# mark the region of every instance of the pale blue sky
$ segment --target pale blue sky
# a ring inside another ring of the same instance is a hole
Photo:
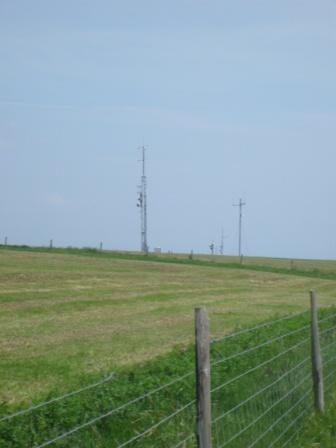
[[[0,180],[0,242],[7,235],[10,243],[47,244],[52,237],[56,245],[97,246],[102,239],[106,248],[139,249],[139,214],[136,203],[140,171],[138,147],[144,141],[148,148],[149,244],[166,250],[207,252],[211,241],[219,242],[221,226],[228,236],[225,242],[225,253],[237,253],[238,210],[231,205],[241,197],[245,200],[243,250],[244,254],[312,258],[336,258],[336,211],[334,206],[336,153],[335,149],[336,117],[336,3],[332,0],[316,0],[142,1],[2,0],[0,4],[0,158],[2,166]]]

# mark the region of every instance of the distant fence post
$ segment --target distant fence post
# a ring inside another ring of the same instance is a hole
[[[317,306],[317,302],[315,290],[311,290],[310,293],[311,317],[311,349],[312,369],[312,373],[314,393],[314,398],[315,410],[319,412],[324,412],[324,395],[323,374],[322,361],[320,348],[319,331],[318,325]]]
[[[210,343],[208,317],[207,312],[205,308],[195,308],[195,324],[196,356],[196,386],[197,408],[197,442],[198,448],[212,448],[211,435],[211,403],[210,380]]]

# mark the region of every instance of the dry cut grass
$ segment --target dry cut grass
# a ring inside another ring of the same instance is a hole
[[[316,279],[242,270],[102,258],[55,254],[45,254],[0,250],[1,309],[0,316],[0,400],[13,401],[32,398],[40,393],[44,393],[54,386],[70,388],[72,384],[77,384],[81,376],[93,373],[104,374],[124,365],[140,362],[168,351],[177,345],[190,343],[193,339],[193,309],[198,306],[207,306],[210,315],[212,336],[216,336],[230,331],[238,326],[252,324],[259,320],[273,316],[306,309],[308,305],[308,292],[311,287],[318,291],[320,306],[336,303],[336,281]]]

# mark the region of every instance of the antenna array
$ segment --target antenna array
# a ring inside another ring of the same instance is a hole
[[[141,184],[139,187],[138,197],[138,201],[137,205],[140,209],[141,223],[141,251],[147,254],[148,253],[147,232],[147,188],[146,165],[146,149],[143,145],[141,148],[142,154],[142,159],[140,160],[142,164],[142,169]]]
[[[233,204],[233,206],[239,207],[239,236],[238,253],[239,257],[242,257],[242,249],[241,251],[242,245],[242,208],[247,204],[241,200],[243,199],[240,199],[238,204]]]

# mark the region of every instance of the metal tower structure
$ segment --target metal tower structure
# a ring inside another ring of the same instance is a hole
[[[227,235],[224,235],[224,230],[222,226],[221,231],[221,239],[220,243],[219,250],[220,255],[224,255],[224,239],[228,238],[227,237]]]
[[[242,215],[242,209],[245,204],[246,206],[246,203],[242,201],[241,197],[238,204],[233,204],[233,206],[235,206],[239,207],[239,235],[238,254],[240,258],[242,255]]]
[[[143,145],[141,148],[142,154],[141,162],[142,164],[142,168],[141,185],[139,186],[138,201],[137,205],[140,209],[141,221],[141,251],[147,254],[148,253],[147,230],[147,188],[146,165],[146,149]]]

